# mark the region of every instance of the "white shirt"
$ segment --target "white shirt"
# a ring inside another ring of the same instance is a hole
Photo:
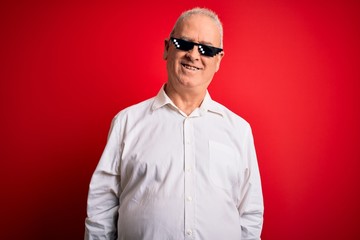
[[[211,99],[208,92],[201,105],[188,116],[176,107],[166,94],[162,88],[155,97],[120,111],[114,118],[105,149],[92,178],[89,189],[85,237],[87,240],[103,239],[136,240],[173,240],[188,239],[211,240],[260,240],[263,218],[263,202],[260,178],[251,129],[247,122],[223,106]]]

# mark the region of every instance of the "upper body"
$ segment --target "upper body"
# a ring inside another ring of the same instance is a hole
[[[123,110],[114,118],[106,147],[91,180],[89,191],[85,239],[157,240],[166,239],[228,239],[260,239],[263,217],[263,203],[260,178],[251,129],[246,121],[210,98],[207,88],[219,67],[224,53],[222,49],[222,26],[213,17],[194,9],[192,13],[179,18],[170,36],[165,42],[164,58],[167,62],[168,80],[156,97]]]

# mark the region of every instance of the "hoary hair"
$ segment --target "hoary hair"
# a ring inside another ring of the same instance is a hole
[[[218,27],[219,28],[221,43],[221,49],[223,46],[223,27],[221,22],[217,14],[213,11],[207,8],[203,8],[197,7],[183,12],[179,17],[175,23],[175,24],[170,34],[170,37],[173,37],[175,30],[180,23],[186,19],[193,15],[204,15],[208,17],[213,20]]]

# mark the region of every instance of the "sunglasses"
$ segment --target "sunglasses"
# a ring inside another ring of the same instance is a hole
[[[212,57],[223,51],[223,49],[210,46],[185,40],[172,37],[170,37],[171,43],[172,41],[174,45],[177,49],[185,51],[188,51],[194,48],[195,44],[196,45],[198,46],[198,50],[201,55]]]

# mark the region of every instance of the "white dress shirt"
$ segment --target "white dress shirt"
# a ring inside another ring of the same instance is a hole
[[[201,105],[188,116],[178,109],[161,88],[157,96],[120,111],[113,120],[107,144],[92,178],[89,189],[85,236],[86,240],[105,239],[134,240],[177,240],[188,239],[211,240],[259,240],[263,221],[263,201],[260,178],[251,129],[247,122],[223,106],[211,99],[208,92]]]

